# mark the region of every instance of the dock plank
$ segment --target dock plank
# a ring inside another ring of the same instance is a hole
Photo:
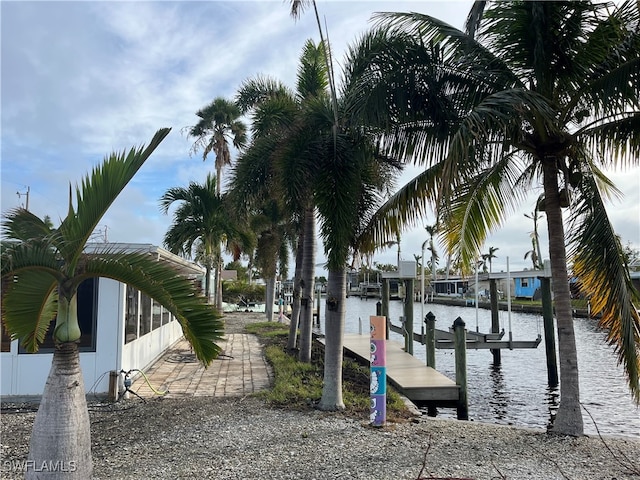
[[[454,381],[432,368],[427,366],[420,360],[404,351],[399,343],[388,340],[386,342],[387,378],[389,382],[412,401],[419,404],[424,403],[448,404],[459,401],[459,388]],[[344,349],[353,355],[368,363],[370,358],[370,339],[369,335],[344,334]]]

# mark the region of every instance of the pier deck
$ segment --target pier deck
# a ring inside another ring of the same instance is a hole
[[[459,388],[454,381],[432,368],[427,366],[420,360],[412,355],[405,352],[399,343],[387,340],[386,345],[387,381],[418,406],[446,406],[455,407],[459,399]],[[344,334],[344,349],[351,355],[366,363],[370,362],[370,339],[368,335]]]

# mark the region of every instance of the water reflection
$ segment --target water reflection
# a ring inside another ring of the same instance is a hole
[[[489,350],[467,350],[469,417],[474,420],[541,428],[547,428],[557,411],[560,393],[558,388],[549,389],[548,382],[544,341],[536,349],[502,350],[501,365],[493,365],[493,358]],[[579,319],[574,322],[580,377],[581,400],[585,408],[584,414],[585,432],[591,434],[601,433],[630,436],[640,438],[640,409],[633,403],[622,368],[618,364],[612,347],[607,344],[605,335],[593,320]],[[490,311],[479,309],[477,319],[475,309],[429,304],[424,306],[424,313],[431,311],[436,317],[436,328],[446,330],[459,315],[465,321],[469,330],[489,332],[491,327]],[[505,329],[508,337],[510,322],[514,340],[534,340],[543,328],[540,316],[513,312],[509,323],[506,312],[500,312],[500,327]],[[346,333],[358,333],[358,318],[364,323],[363,332],[367,332],[368,318],[376,312],[376,301],[352,297],[347,299],[347,322],[345,328]],[[455,379],[455,362],[452,350],[436,350],[436,369],[451,379]],[[403,311],[402,302],[391,301],[390,306],[390,317],[397,326]],[[414,309],[414,330],[419,333],[423,323],[421,319],[421,305],[416,303]],[[426,350],[424,345],[414,344],[414,354],[426,363]],[[455,409],[440,408],[439,416],[455,418]],[[324,302],[321,302],[321,331],[324,327]],[[401,335],[392,334],[391,339],[403,343]]]
[[[502,368],[501,364],[492,363],[489,368],[489,375],[491,380],[492,392],[489,401],[489,405],[491,408],[492,416],[500,422],[505,420],[507,417],[507,409],[510,401],[502,372]]]

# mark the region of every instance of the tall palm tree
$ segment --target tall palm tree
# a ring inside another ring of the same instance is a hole
[[[192,147],[193,154],[202,149],[203,155],[203,161],[206,161],[208,154],[213,152],[215,156],[216,182],[216,193],[221,194],[221,188],[222,168],[231,165],[231,152],[229,147],[231,143],[237,149],[243,148],[247,141],[246,126],[240,119],[242,113],[235,102],[218,96],[209,104],[200,110],[196,114],[200,119],[197,124],[189,128],[189,136],[194,137],[195,141]]]
[[[86,256],[84,252],[87,241],[108,208],[168,133],[170,129],[162,129],[155,134],[148,147],[132,148],[128,153],[112,154],[83,179],[81,186],[76,188],[76,203],[75,208],[70,187],[68,214],[56,230],[24,208],[9,211],[3,223],[3,233],[8,240],[2,243],[1,261],[2,280],[11,279],[3,295],[2,322],[13,339],[20,339],[25,349],[34,353],[43,341],[51,322],[55,318],[53,337],[56,344],[51,368],[34,424],[30,442],[29,457],[32,465],[41,465],[45,462],[59,462],[63,465],[75,464],[76,471],[51,475],[52,478],[70,478],[87,479],[92,477],[90,426],[77,341],[81,335],[77,312],[77,293],[79,285],[88,278],[107,277],[130,285],[158,301],[178,319],[198,358],[206,365],[220,352],[217,342],[223,334],[223,327],[219,318],[208,306],[193,284],[168,266],[142,253],[127,253],[101,243],[103,249]],[[30,467],[26,478],[39,478],[40,473]]]
[[[211,271],[218,259],[218,249],[221,244],[237,240],[241,243],[251,245],[252,241],[249,234],[234,217],[225,196],[217,193],[217,179],[215,175],[208,174],[204,183],[190,182],[188,187],[174,187],[167,190],[160,199],[160,209],[166,215],[172,205],[179,201],[179,205],[174,212],[172,224],[166,233],[163,242],[167,249],[173,253],[191,259],[196,259],[205,266],[206,271],[205,286],[205,294],[208,300],[211,294],[210,281]],[[239,258],[236,251],[235,260]]]
[[[492,273],[492,260],[498,256],[494,254],[496,253],[495,252],[500,249],[496,247],[489,247],[489,251],[485,254],[482,254],[481,257],[486,264],[488,264],[489,268],[489,273]]]
[[[325,316],[325,336],[324,377],[322,394],[318,407],[324,410],[343,409],[342,386],[343,342],[345,320],[346,284],[346,273],[349,260],[360,253],[369,253],[376,249],[374,245],[360,241],[360,234],[369,217],[382,202],[401,166],[378,153],[372,135],[358,125],[349,123],[345,112],[349,105],[338,99],[338,117],[342,121],[335,130],[330,99],[326,98],[309,104],[306,120],[316,133],[316,138],[309,146],[309,155],[319,167],[314,178],[314,197],[319,213],[321,235],[327,260],[328,277]]]
[[[302,249],[302,277],[296,280],[294,287],[294,307],[291,321],[295,326],[300,323],[299,360],[309,362],[311,358],[313,301],[315,276],[316,234],[315,209],[312,190],[314,174],[318,166],[308,156],[309,144],[316,135],[303,120],[303,115],[308,103],[325,94],[328,82],[326,66],[324,62],[324,46],[315,44],[310,39],[304,45],[297,74],[296,88],[295,92],[270,77],[255,77],[244,82],[237,95],[237,102],[243,112],[251,112],[253,136],[252,143],[238,162],[236,176],[242,172],[243,178],[233,184],[235,188],[242,187],[246,200],[266,188],[271,193],[283,199],[292,220],[298,222],[304,240],[297,243]]]
[[[567,2],[512,2],[475,2],[464,33],[428,15],[398,13],[378,16],[381,26],[365,36],[355,49],[350,67],[351,81],[361,93],[356,113],[363,123],[386,127],[385,146],[426,166],[424,172],[397,194],[376,218],[395,211],[401,223],[414,220],[426,203],[437,205],[446,239],[465,263],[471,263],[489,233],[498,228],[534,187],[543,189],[558,332],[562,399],[552,430],[577,436],[583,433],[577,360],[568,282],[567,255],[585,290],[595,297],[593,304],[626,371],[633,396],[640,403],[640,318],[633,304],[639,294],[633,289],[621,249],[604,207],[606,199],[617,191],[600,169],[639,164],[640,155],[640,39],[638,2],[628,1],[617,4],[581,1]],[[373,228],[382,240],[392,232],[379,224]],[[569,206],[566,233],[562,206]]]
[[[242,114],[235,102],[218,96],[212,102],[196,113],[200,119],[197,124],[188,129],[189,136],[194,137],[195,141],[192,147],[193,154],[202,149],[204,162],[208,155],[212,151],[215,155],[216,183],[216,192],[219,196],[222,192],[221,187],[222,169],[231,164],[230,142],[237,149],[243,148],[247,141],[246,126],[240,119]],[[216,251],[215,288],[215,305],[220,311],[222,307],[221,275],[222,265],[222,249],[219,245]]]

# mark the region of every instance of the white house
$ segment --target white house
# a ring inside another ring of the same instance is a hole
[[[182,337],[182,330],[178,321],[157,302],[128,285],[104,278],[86,280],[81,286],[78,293],[78,315],[82,333],[80,344],[80,359],[87,393],[106,394],[109,390],[109,377],[111,371],[138,369],[144,371],[167,349]],[[45,342],[37,353],[26,353],[17,340],[12,342],[3,328],[0,356],[0,393],[1,397],[14,396],[37,396],[42,394],[53,356],[53,344],[50,331]],[[206,270],[197,265],[156,246],[148,244],[110,244],[113,248],[139,252],[147,252],[161,262],[169,262],[180,274],[201,282]],[[88,245],[85,251],[89,254],[96,250],[97,245]]]

